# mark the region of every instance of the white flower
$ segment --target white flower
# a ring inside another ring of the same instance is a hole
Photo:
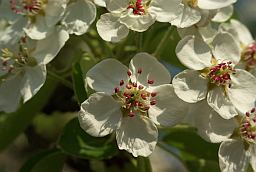
[[[256,78],[247,71],[239,69],[234,69],[234,66],[239,62],[240,54],[239,48],[231,35],[227,33],[218,33],[209,47],[202,39],[192,36],[188,36],[180,41],[176,48],[176,53],[178,58],[188,69],[175,76],[173,80],[173,86],[176,94],[183,100],[190,103],[195,103],[206,98],[209,105],[225,119],[229,119],[237,115],[236,110],[243,112],[250,108],[254,107],[256,90]]]
[[[87,32],[87,31],[89,27],[94,21],[96,17],[96,8],[94,4],[91,1],[87,0],[74,0],[76,1],[72,1],[72,3],[69,3],[67,7],[64,15],[62,21],[61,19],[61,24],[64,28],[69,34],[81,35]]]
[[[179,28],[186,28],[196,24],[201,26],[204,25],[213,19],[213,21],[220,22],[226,21],[231,16],[233,12],[233,8],[231,5],[237,1],[235,0],[225,0],[221,1],[217,0],[183,0],[182,3],[183,9],[182,13],[176,13],[177,17],[170,21],[171,24],[176,26]]]
[[[65,0],[50,0],[46,1],[40,0],[3,0],[3,1],[0,8],[0,12],[2,16],[10,22],[14,22],[20,19],[23,23],[23,27],[19,28],[16,29],[19,30],[23,28],[24,28],[24,30],[28,36],[32,39],[44,39],[47,35],[48,33],[52,31],[52,29],[60,20],[64,14],[67,5],[67,1]]]
[[[104,60],[89,70],[86,76],[86,80],[89,86],[97,92],[91,95],[86,101],[82,103],[79,115],[80,126],[89,134],[96,137],[101,137],[109,134],[116,130],[116,138],[119,149],[123,149],[133,154],[133,156],[147,156],[151,154],[154,149],[157,142],[158,132],[156,125],[171,126],[181,121],[187,109],[186,103],[181,100],[176,96],[170,83],[171,78],[169,73],[165,67],[161,64],[152,56],[146,53],[139,53],[131,60],[129,69],[115,59],[108,59]]]
[[[189,115],[188,122],[198,129],[198,133],[201,137],[207,141],[214,143],[218,143],[222,142],[219,149],[219,162],[220,168],[222,172],[246,172],[249,164],[250,163],[254,171],[256,171],[256,162],[255,164],[256,156],[256,112],[255,107],[244,115],[239,114],[239,115],[232,119],[226,120],[222,118],[214,111],[208,106],[206,101],[202,101],[194,105],[196,106],[191,106]]]
[[[50,62],[57,54],[64,45],[68,37],[67,32],[61,30],[57,30],[52,33],[56,36],[49,36],[42,40],[38,41],[33,41],[26,37],[22,37],[18,43],[14,44],[13,43],[1,45],[0,62],[0,111],[11,112],[15,111],[18,107],[22,98],[23,103],[27,102],[30,99],[37,93],[44,83],[46,78],[46,64]]]
[[[250,32],[247,27],[238,21],[233,19],[229,22],[231,23],[224,23],[221,25],[220,26],[220,30],[228,32],[232,34],[232,35],[237,41],[240,47],[242,53],[241,55],[241,59],[238,67],[246,70],[253,74],[255,77],[256,75],[256,42],[253,38]]]
[[[42,0],[3,0],[3,1],[0,7],[0,15],[11,23],[11,24],[19,21],[20,25],[15,25],[18,27],[13,27],[14,30],[24,30],[28,36],[32,39],[38,40],[46,38],[50,34],[55,31],[55,27],[63,27],[71,34],[81,35],[86,32],[90,24],[94,21],[96,14],[96,9],[95,5],[91,2],[87,0],[77,0],[70,2],[67,0],[50,0],[46,1]]]
[[[176,14],[181,12],[181,0],[151,0],[153,1],[147,0],[106,0],[106,7],[110,13],[103,14],[96,24],[99,35],[105,40],[108,41],[117,42],[124,38],[128,35],[129,29],[134,31],[141,32],[145,31],[153,24],[157,21],[162,22],[168,22],[173,19],[176,18]]]

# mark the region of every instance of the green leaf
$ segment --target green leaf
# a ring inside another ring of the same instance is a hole
[[[79,122],[77,118],[71,120],[65,127],[63,132],[59,140],[58,144],[60,148],[61,149],[66,153],[75,156],[86,159],[104,159],[109,158],[117,154],[118,151],[115,140],[111,137],[105,137],[101,138],[93,137],[87,134],[80,126]]]
[[[65,159],[65,155],[59,150],[46,150],[48,151],[44,151],[32,156],[32,157],[27,160],[20,170],[20,172],[61,172],[64,164]]]
[[[55,89],[56,83],[57,85],[56,81],[49,79],[48,78],[46,82],[44,85],[38,93],[30,100],[25,104],[19,108],[16,112],[9,114],[4,114],[0,115],[0,139],[0,148],[0,152],[4,150],[8,145],[14,141],[17,136],[23,132],[32,121],[35,116],[44,106],[47,102],[51,95],[51,94]]]
[[[150,162],[149,158],[145,157],[138,157],[137,160],[137,171],[140,172],[150,172],[152,171]]]
[[[75,62],[72,66],[72,75],[74,91],[77,99],[79,103],[80,104],[86,100],[87,98],[87,94],[85,89],[85,85],[83,75],[83,73],[81,69],[80,62],[78,61],[79,62]]]
[[[218,153],[219,144],[215,144],[207,142],[197,135],[196,131],[194,128],[186,127],[174,127],[176,128],[168,129],[169,130],[164,132],[166,132],[165,138],[164,136],[163,141],[164,142],[174,147],[179,149],[183,155],[181,155],[183,159],[185,158],[187,159],[195,157],[199,159],[203,159],[216,161],[218,160],[217,151]]]

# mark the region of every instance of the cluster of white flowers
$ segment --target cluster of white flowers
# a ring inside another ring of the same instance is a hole
[[[81,104],[81,109],[78,115],[81,127],[86,132],[95,137],[103,137],[115,131],[118,147],[131,153],[135,156],[149,156],[155,148],[158,138],[158,131],[157,126],[166,127],[173,126],[181,122],[186,122],[198,129],[198,134],[207,141],[215,143],[221,143],[219,150],[219,162],[222,172],[242,172],[246,170],[250,161],[253,169],[256,172],[256,111],[255,107],[256,99],[256,44],[248,29],[238,21],[233,19],[225,23],[233,14],[233,5],[237,0],[93,0],[69,0],[2,0],[0,7],[0,47],[1,51],[0,76],[0,97],[0,111],[12,112],[17,109],[21,100],[25,102],[35,95],[45,82],[46,74],[46,66],[58,53],[68,39],[70,34],[81,35],[85,33],[96,18],[96,5],[106,8],[108,12],[101,15],[96,24],[97,32],[103,40],[111,42],[118,42],[128,36],[130,30],[137,32],[143,32],[147,30],[156,22],[164,22],[177,27],[181,39],[176,48],[176,54],[180,62],[188,69],[178,74],[172,79],[168,70],[152,55],[142,52],[135,55],[130,62],[129,68],[115,59],[106,59],[97,64],[87,72],[85,82],[92,89],[97,91]]]

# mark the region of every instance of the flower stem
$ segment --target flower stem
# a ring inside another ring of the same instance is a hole
[[[55,73],[50,71],[47,71],[49,77],[53,78],[51,79],[56,79],[57,80],[67,87],[71,89],[73,89],[73,84],[69,81],[61,77]]]
[[[174,27],[172,26],[170,26],[164,35],[164,36],[161,41],[158,45],[153,54],[155,57],[159,58],[161,57],[159,57],[164,45],[166,44],[169,39],[171,35],[174,30]]]
[[[141,32],[137,33],[137,50],[138,52],[142,52],[143,50],[142,51],[143,47],[143,33],[139,33]]]

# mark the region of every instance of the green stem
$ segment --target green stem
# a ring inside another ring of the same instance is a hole
[[[165,44],[168,42],[171,35],[174,30],[174,27],[172,26],[170,26],[166,32],[160,43],[158,44],[157,48],[156,48],[154,53],[153,54],[155,57],[160,58],[160,54]]]
[[[51,79],[56,79],[57,80],[67,87],[71,89],[73,89],[73,84],[69,81],[61,77],[55,73],[51,71],[47,71],[49,77],[53,78]]]
[[[138,52],[142,52],[143,50],[143,33],[138,32],[137,35],[137,48]]]

